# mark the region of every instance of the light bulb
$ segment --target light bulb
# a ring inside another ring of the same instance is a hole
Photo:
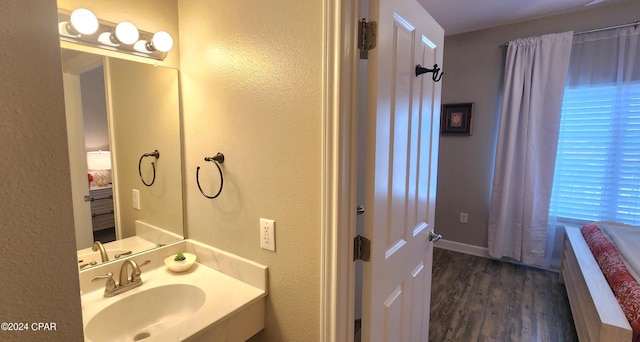
[[[71,13],[70,20],[70,26],[72,30],[80,34],[90,35],[96,32],[99,26],[99,23],[97,17],[90,10],[82,8],[78,8]]]
[[[147,45],[147,48],[152,51],[155,50],[162,52],[168,52],[173,46],[173,40],[170,34],[164,31],[157,31],[153,36],[151,40]]]
[[[113,38],[113,33],[109,32],[103,32],[98,35],[98,36],[97,40],[102,44],[108,46],[116,47],[120,44]]]
[[[148,43],[149,44],[147,40],[141,39],[142,40],[138,40],[133,46],[134,50],[135,50],[142,53],[149,53],[150,51],[147,47]]]
[[[123,44],[130,45],[134,44],[139,38],[139,32],[136,26],[130,22],[125,21],[118,23],[115,29],[114,36],[116,41]]]

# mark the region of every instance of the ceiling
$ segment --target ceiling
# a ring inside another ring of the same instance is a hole
[[[418,0],[444,29],[446,36],[499,26],[541,17],[599,7],[631,0],[508,0]],[[591,2],[594,4],[588,6],[584,5]]]

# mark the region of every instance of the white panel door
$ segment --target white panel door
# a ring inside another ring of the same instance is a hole
[[[367,106],[367,133],[365,207],[365,236],[371,239],[371,262],[364,263],[362,341],[428,341],[433,241],[429,237],[434,224],[441,83],[433,82],[431,73],[416,77],[415,72],[417,63],[430,68],[435,64],[442,66],[444,31],[415,0],[371,0],[370,5],[370,19],[378,23],[378,46],[369,52]]]
[[[81,87],[80,79],[79,75],[75,74],[63,73],[63,79],[69,155],[71,181],[72,199],[74,215],[74,221],[76,241],[76,246],[77,250],[91,247],[94,240],[92,225],[90,202],[85,201],[85,196],[89,196],[88,172],[87,168],[84,132]]]

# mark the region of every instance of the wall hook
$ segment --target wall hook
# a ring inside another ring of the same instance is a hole
[[[139,175],[140,179],[144,185],[149,187],[154,184],[156,177],[156,175],[155,162],[151,162],[151,163],[153,170],[153,178],[151,182],[152,183],[146,183],[142,175],[141,169],[141,165],[142,161],[145,157],[154,157],[156,160],[159,159],[160,155],[158,150],[153,151],[155,152],[147,153],[144,154],[140,157],[138,166],[139,170]]]
[[[224,183],[223,175],[220,164],[224,163],[224,156],[222,153],[218,152],[215,156],[211,157],[205,157],[204,160],[205,161],[211,162],[215,164],[219,172],[220,176],[220,186],[218,191],[214,196],[210,196],[205,193],[201,187],[199,180],[199,174],[200,166],[197,166],[196,173],[196,179],[197,185],[202,195],[207,198],[213,199],[219,196],[223,188],[223,181]]]
[[[433,69],[429,69],[422,67],[419,63],[416,67],[415,71],[416,77],[421,75],[425,73],[433,73],[433,74],[432,78],[434,82],[438,82],[442,79],[443,74],[437,64],[434,64]]]
[[[224,163],[224,154],[223,154],[219,152],[214,156],[212,157],[205,157],[204,160],[207,161],[214,161],[220,163]]]

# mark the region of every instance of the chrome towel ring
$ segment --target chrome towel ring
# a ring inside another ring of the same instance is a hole
[[[220,164],[224,163],[224,156],[222,153],[218,152],[215,156],[211,157],[205,157],[204,160],[205,161],[211,162],[215,164],[219,172],[220,176],[220,186],[218,191],[214,196],[210,196],[205,193],[201,187],[199,180],[199,174],[200,166],[197,166],[196,173],[196,179],[197,185],[202,195],[209,199],[213,199],[219,196],[223,188],[224,179]]]
[[[142,161],[145,157],[155,157],[156,160],[159,159],[160,155],[158,150],[153,151],[155,152],[147,153],[143,154],[140,158],[138,167],[139,171],[139,175],[140,179],[144,185],[149,187],[150,186],[154,184],[156,177],[155,162],[152,161],[151,163],[153,170],[153,178],[151,182],[152,183],[146,183],[142,175],[141,169],[141,165]]]

